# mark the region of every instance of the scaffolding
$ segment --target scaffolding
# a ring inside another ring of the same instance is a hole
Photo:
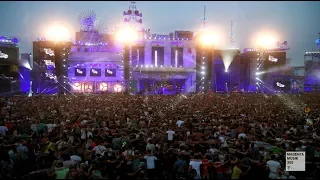
[[[315,91],[319,91],[320,89],[320,81],[318,77],[317,78],[317,73],[320,69],[320,51],[313,51],[309,52],[306,52],[304,55],[305,72],[304,75],[305,76],[304,83],[304,89],[306,92]]]

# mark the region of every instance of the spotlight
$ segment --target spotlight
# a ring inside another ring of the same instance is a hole
[[[228,69],[225,69],[225,72],[228,72]]]

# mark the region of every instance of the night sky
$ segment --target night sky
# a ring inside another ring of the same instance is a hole
[[[221,40],[218,47],[223,48],[229,47],[230,21],[234,21],[234,29],[236,46],[242,49],[254,46],[254,40],[258,34],[262,34],[269,33],[281,41],[287,40],[290,46],[288,57],[292,58],[292,65],[303,65],[303,55],[305,51],[310,51],[316,49],[315,42],[320,31],[320,2],[309,2],[303,1],[289,2],[265,2],[261,1],[255,2],[198,2],[183,1],[177,2],[159,2],[155,1],[149,2],[146,1],[142,2],[137,2],[137,9],[143,13],[144,27],[150,29],[152,33],[167,34],[175,30],[188,30],[197,32],[202,28],[203,6],[207,5],[207,27],[219,33]],[[102,20],[110,30],[115,26],[123,23],[123,11],[128,9],[131,1],[123,1],[105,2],[101,1],[71,2],[64,1],[39,2],[11,2],[0,2],[0,35],[17,36],[21,38],[20,49],[21,53],[28,53],[32,52],[32,41],[44,36],[46,27],[55,21],[63,21],[72,33],[79,31],[80,27],[78,20],[79,14],[89,9],[93,9],[96,13],[98,18]]]

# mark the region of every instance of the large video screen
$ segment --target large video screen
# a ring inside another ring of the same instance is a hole
[[[286,65],[286,52],[270,52],[266,54],[266,59],[265,59],[263,67],[264,71],[266,71],[277,68],[285,67]]]
[[[15,63],[19,62],[19,49],[15,47],[0,47],[0,62],[10,62]]]
[[[105,76],[108,77],[115,77],[116,75],[116,69],[112,69],[106,68],[105,71]]]
[[[75,68],[75,76],[86,76],[86,68]]]
[[[280,78],[275,78],[273,82],[273,86],[274,90],[278,91],[289,92],[291,89],[291,83],[290,79]]]
[[[101,76],[101,69],[99,68],[91,68],[90,71],[90,76],[99,77]]]

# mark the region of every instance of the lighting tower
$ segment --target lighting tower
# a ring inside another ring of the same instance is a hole
[[[204,17],[202,20],[203,24],[201,32],[195,37],[196,41],[196,73],[197,71],[196,78],[196,92],[205,92],[209,90],[212,86],[211,81],[212,75],[212,62],[213,56],[214,46],[217,42],[217,38],[216,34],[213,33],[206,29],[206,6],[204,6]]]
[[[124,75],[124,79],[126,88],[125,89],[126,93],[129,93],[133,88],[132,78],[132,74],[133,70],[131,69],[132,57],[132,52],[131,47],[133,43],[137,40],[139,35],[138,32],[140,31],[139,27],[142,23],[142,13],[139,12],[136,6],[136,2],[132,1],[130,7],[129,5],[129,10],[123,12],[125,27],[121,28],[117,30],[116,39],[119,42],[123,45],[123,51]]]
[[[230,36],[230,40],[231,48],[234,48],[234,42],[235,44],[234,35],[235,35],[233,31],[233,21],[231,21],[231,27]]]

